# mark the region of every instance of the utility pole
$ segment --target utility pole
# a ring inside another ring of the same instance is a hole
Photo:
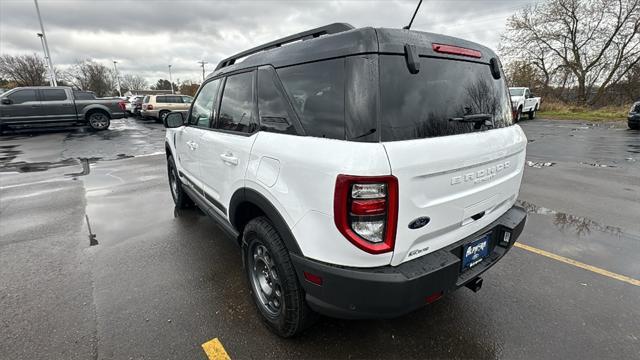
[[[40,23],[41,31],[42,36],[41,37],[43,45],[43,49],[45,50],[45,56],[48,63],[51,77],[52,85],[57,87],[57,81],[52,61],[44,28],[37,0],[34,0],[35,5],[39,22]]]
[[[169,73],[169,78],[171,89],[172,94],[175,94],[172,80],[171,69],[172,65],[170,64],[168,65]]]
[[[121,91],[120,81],[117,68],[117,61],[114,60],[113,62],[114,66],[115,76],[116,76],[117,88],[119,96],[120,97],[122,96]]]
[[[51,71],[48,64],[48,57],[45,48],[45,46],[42,33],[37,33],[37,36],[40,38],[43,50],[44,56],[45,61],[47,65],[46,64],[48,74],[49,82],[50,86],[54,86],[53,84],[53,80],[52,76]]]
[[[209,63],[203,60],[202,60],[197,63],[201,64],[202,70],[202,79],[204,83],[205,77],[205,64]]]

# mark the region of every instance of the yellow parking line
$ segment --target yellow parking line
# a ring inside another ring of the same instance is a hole
[[[218,338],[215,338],[201,345],[207,356],[211,360],[231,360]]]
[[[636,286],[640,286],[640,280],[629,277],[615,273],[590,265],[571,259],[542,250],[522,243],[516,242],[514,246],[561,262],[581,268],[598,274],[624,282]]]

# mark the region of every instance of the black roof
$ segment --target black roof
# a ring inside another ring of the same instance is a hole
[[[476,43],[461,39],[444,35],[412,30],[368,27],[355,29],[351,25],[343,23],[335,23],[282,38],[236,54],[221,61],[214,72],[207,77],[212,77],[242,69],[265,65],[272,65],[276,68],[320,60],[361,54],[376,53],[404,54],[405,44],[414,45],[419,55],[456,58],[463,60],[479,61],[488,63],[491,57],[497,57],[491,49]],[[462,56],[437,53],[432,49],[432,43],[452,45],[478,50],[482,53],[482,58],[474,59]]]

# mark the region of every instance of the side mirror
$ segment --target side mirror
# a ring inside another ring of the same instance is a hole
[[[166,128],[176,128],[184,125],[184,118],[182,113],[180,112],[171,112],[165,116],[163,123]]]
[[[1,103],[5,105],[9,105],[12,104],[12,100],[8,98],[2,98],[1,101]]]

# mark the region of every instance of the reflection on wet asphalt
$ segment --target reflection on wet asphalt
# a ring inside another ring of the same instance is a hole
[[[163,153],[163,130],[160,125],[129,119],[114,124],[114,134],[54,133],[1,137],[0,144],[0,303],[3,335],[0,339],[0,358],[126,359],[130,358],[205,359],[200,344],[217,336],[233,359],[258,358],[289,359],[316,358],[455,358],[504,359],[558,358],[575,359],[636,358],[640,351],[640,288],[515,248],[485,276],[480,293],[462,289],[410,315],[391,320],[349,321],[324,318],[296,339],[277,339],[262,325],[249,296],[237,246],[211,220],[197,209],[175,210],[166,181],[166,162]],[[529,121],[521,123],[531,141],[526,159],[535,163],[555,162],[552,167],[527,167],[519,202],[530,214],[520,242],[640,280],[640,247],[638,162],[625,160],[630,157],[627,134],[621,130],[561,122]],[[18,164],[55,163],[74,160],[70,165],[20,173]],[[580,163],[618,164],[614,169],[590,166]],[[605,152],[582,153],[590,143]],[[584,144],[571,144],[579,133]]]

